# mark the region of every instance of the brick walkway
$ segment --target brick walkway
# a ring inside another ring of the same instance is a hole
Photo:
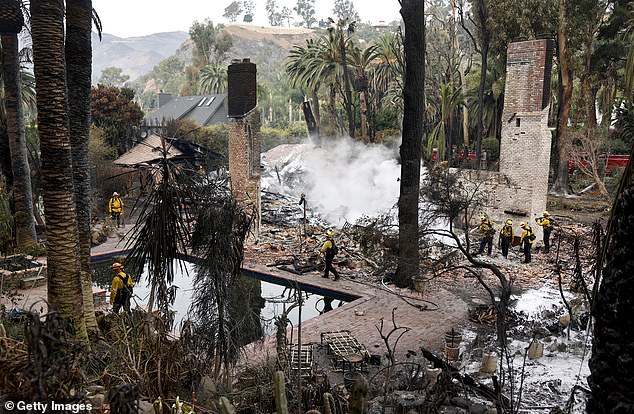
[[[408,304],[396,295],[387,290],[350,280],[344,276],[338,281],[324,279],[317,272],[299,275],[260,265],[246,263],[243,268],[256,272],[268,274],[284,279],[311,286],[319,290],[333,290],[360,298],[332,311],[302,322],[302,343],[318,343],[322,332],[349,330],[371,353],[382,354],[387,350],[376,328],[383,317],[385,334],[392,329],[392,309],[396,307],[395,318],[397,324],[411,329],[401,337],[396,350],[397,354],[403,356],[409,349],[419,353],[420,345],[439,352],[444,348],[444,333],[452,328],[461,328],[468,323],[467,305],[463,300],[446,290],[439,288],[425,294],[424,299],[434,303],[438,306],[437,310],[422,311]],[[246,360],[267,354],[274,355],[273,338],[268,338],[264,343],[264,349],[259,345],[251,348]],[[410,293],[408,301],[418,304],[426,304]],[[391,343],[399,335],[395,334],[391,338]]]

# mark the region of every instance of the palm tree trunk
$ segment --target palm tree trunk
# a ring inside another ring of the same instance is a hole
[[[11,159],[13,182],[13,194],[15,211],[16,237],[16,245],[19,249],[35,242],[36,238],[32,200],[31,175],[26,144],[24,121],[22,106],[21,89],[19,81],[18,34],[4,32],[1,36],[2,52],[2,63],[7,129]]]
[[[320,110],[319,98],[316,90],[311,91],[311,98],[313,110],[313,112],[317,126],[317,131],[319,136],[319,134],[321,117]]]
[[[344,33],[341,33],[340,46],[341,55],[344,80],[345,102],[344,102],[347,115],[348,119],[348,132],[349,136],[353,139],[355,138],[355,121],[354,114],[352,108],[352,98],[350,80],[348,71],[346,51],[345,41],[345,37]]]
[[[84,314],[82,281],[80,272],[77,216],[73,181],[72,158],[68,126],[66,75],[64,48],[64,0],[30,0],[34,64],[34,71],[36,79],[37,104],[42,166],[42,183],[45,213],[47,226],[48,294],[49,305],[69,322],[69,327],[78,338],[86,341],[87,335]]]
[[[424,2],[419,0],[403,0],[400,12],[403,18],[405,29],[404,43],[405,63],[405,73],[403,93],[404,107],[402,142],[400,149],[401,165],[400,195],[398,203],[399,211],[399,256],[398,267],[395,277],[395,283],[400,287],[408,287],[413,285],[413,281],[417,279],[419,274],[418,207],[420,184],[420,161],[422,146],[422,135],[424,128],[424,90],[425,54]]]
[[[363,90],[359,95],[360,99],[360,110],[361,132],[361,136],[364,143],[368,142],[367,114],[367,90]]]
[[[634,327],[631,316],[634,311],[634,298],[631,294],[634,289],[634,250],[632,239],[634,235],[634,183],[632,179],[632,162],[625,171],[612,209],[613,213],[608,225],[608,232],[606,240],[604,263],[602,278],[592,314],[595,320],[592,354],[589,363],[591,374],[588,379],[592,393],[587,405],[587,412],[591,414],[614,413],[618,412],[629,413],[634,412],[634,378],[631,374],[634,367],[634,343],[630,340],[634,335]],[[633,146],[630,159],[634,158],[634,146]]]
[[[66,56],[71,58],[66,60],[69,104],[69,128],[72,150],[73,179],[74,183],[79,237],[80,261],[84,300],[84,311],[87,329],[92,332],[98,329],[94,311],[90,252],[91,248],[91,186],[88,149],[90,132],[91,67],[92,57],[91,32],[92,14],[92,0],[66,0]]]
[[[567,48],[567,0],[559,0],[559,18],[558,37],[560,77],[560,82],[562,89],[561,99],[559,103],[558,122],[557,126],[558,144],[557,149],[559,156],[559,163],[556,172],[556,178],[551,189],[552,192],[565,195],[569,194],[568,187],[568,162],[569,158],[568,149],[569,144],[568,129],[568,122],[570,114],[573,88],[573,80]]]

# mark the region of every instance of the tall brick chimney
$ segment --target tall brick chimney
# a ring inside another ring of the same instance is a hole
[[[510,43],[507,50],[507,68],[502,126],[499,173],[507,178],[512,185],[522,190],[515,195],[504,197],[505,210],[525,210],[528,214],[528,220],[533,228],[538,230],[534,218],[541,215],[546,208],[552,134],[548,127],[548,122],[553,50],[553,41],[549,39],[534,40]]]
[[[258,236],[261,222],[261,194],[260,171],[261,138],[260,127],[260,114],[257,108],[257,100],[256,65],[247,58],[240,61],[234,61],[228,68],[228,98],[229,136],[229,169],[232,195],[248,213],[253,212],[254,233]]]

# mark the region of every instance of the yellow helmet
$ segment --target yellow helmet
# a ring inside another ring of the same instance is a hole
[[[509,219],[509,220],[506,221],[507,226],[508,225],[512,225],[513,223],[513,221]]]
[[[525,222],[521,222],[520,225],[521,228],[525,228],[527,225],[527,223]]]
[[[543,217],[550,217],[551,215],[548,211],[544,211],[543,213]]]
[[[331,237],[332,239],[334,235],[332,231],[328,230],[326,233],[326,237],[330,239]]]
[[[118,269],[123,267],[124,266],[120,263],[116,262],[111,265],[111,269]]]
[[[481,221],[485,221],[487,220],[487,216],[486,215],[482,215],[481,217]]]

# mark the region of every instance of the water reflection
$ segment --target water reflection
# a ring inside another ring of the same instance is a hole
[[[231,317],[237,328],[238,341],[242,344],[247,344],[268,335],[274,334],[275,327],[273,323],[274,317],[279,315],[292,304],[288,299],[296,296],[294,289],[262,281],[252,277],[240,275],[234,284],[230,300],[234,304]],[[174,278],[174,285],[178,287],[174,304],[172,308],[175,312],[175,330],[179,328],[182,321],[187,317],[191,303],[194,289],[192,285],[197,265],[187,262],[181,262],[182,266],[177,266]],[[304,292],[304,298],[301,314],[302,322],[345,304],[344,302],[328,297]],[[92,263],[94,285],[102,289],[109,291],[113,275],[110,267],[114,260]],[[146,274],[141,275],[140,281],[138,275],[132,274],[135,285],[132,306],[146,308],[149,296]],[[297,326],[299,319],[299,308],[295,307],[287,316],[293,326]]]

